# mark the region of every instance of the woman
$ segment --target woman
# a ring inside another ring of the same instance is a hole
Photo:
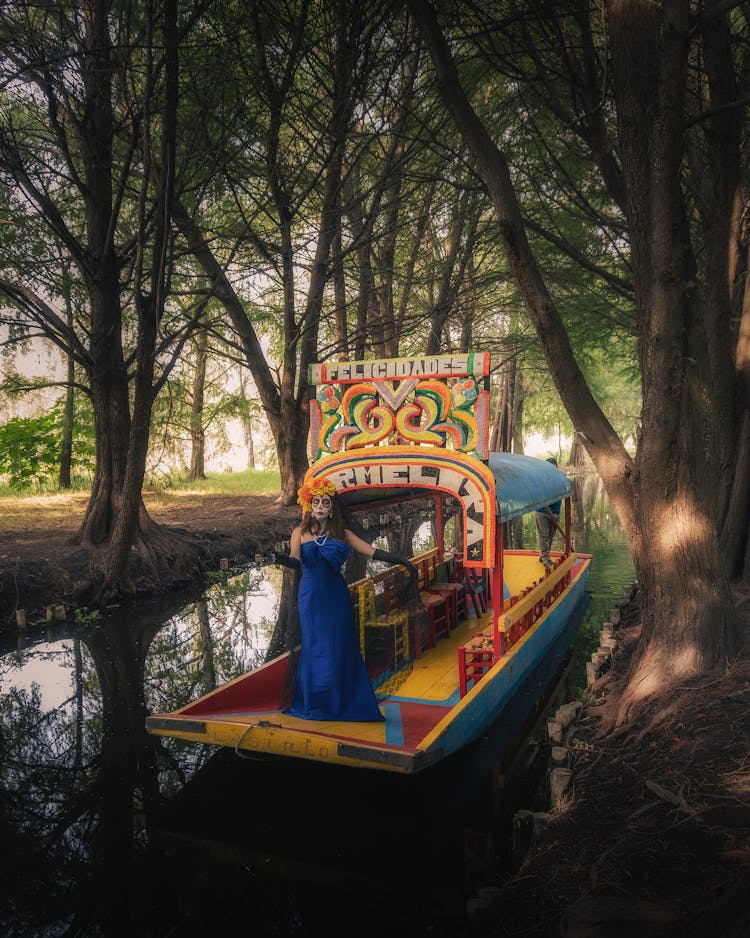
[[[277,555],[277,561],[301,570],[298,603],[302,640],[292,704],[285,712],[303,719],[349,721],[383,721],[359,648],[351,600],[341,570],[351,551],[391,563],[402,563],[416,577],[416,570],[410,562],[373,547],[346,527],[334,484],[324,479],[319,479],[299,489],[298,500],[303,509],[302,523],[292,531],[289,556]]]

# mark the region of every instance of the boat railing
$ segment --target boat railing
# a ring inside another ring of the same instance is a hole
[[[573,568],[577,560],[577,554],[573,553],[562,556],[539,580],[535,581],[519,595],[512,596],[504,600],[502,613],[493,617],[493,624],[484,630],[475,634],[468,642],[458,648],[459,690],[461,697],[489,671],[541,618],[570,585]]]

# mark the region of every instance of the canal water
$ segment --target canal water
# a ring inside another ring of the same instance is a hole
[[[280,595],[280,569],[242,571],[207,588],[126,609],[111,609],[103,621],[92,617],[42,632],[0,637],[0,933],[7,938],[51,936],[139,936],[154,938],[200,935],[459,935],[465,929],[467,902],[481,887],[498,882],[513,869],[509,822],[515,809],[543,807],[546,758],[544,742],[534,730],[509,753],[500,747],[501,726],[446,762],[414,776],[239,756],[232,751],[146,736],[145,715],[172,710],[262,662],[272,639]],[[568,695],[580,696],[585,688],[585,662],[598,644],[598,630],[634,575],[622,533],[605,506],[597,502],[576,534],[576,549],[593,554],[588,606],[565,682]]]

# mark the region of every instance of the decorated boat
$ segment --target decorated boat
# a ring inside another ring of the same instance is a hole
[[[333,483],[353,530],[373,542],[379,537],[412,539],[411,559],[418,572],[418,602],[404,603],[404,568],[392,567],[347,577],[361,649],[384,718],[382,722],[307,721],[283,712],[282,696],[288,669],[288,652],[177,710],[147,717],[149,733],[258,753],[405,773],[417,772],[464,748],[512,711],[516,723],[535,711],[565,664],[588,601],[585,591],[592,557],[574,552],[571,541],[571,486],[568,477],[550,462],[516,454],[489,451],[489,353],[321,364],[311,367],[309,379],[316,392],[310,404],[309,465],[305,484],[324,479]],[[514,527],[524,515],[562,502],[558,534],[546,567],[537,550],[515,547]]]

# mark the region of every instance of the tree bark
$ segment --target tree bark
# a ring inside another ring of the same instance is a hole
[[[58,478],[59,488],[63,490],[71,488],[72,450],[73,438],[75,361],[72,354],[69,350],[66,354],[66,386],[63,419],[59,474]],[[66,322],[69,332],[73,330],[73,319],[69,265],[66,266],[63,276],[64,297],[66,312]]]

